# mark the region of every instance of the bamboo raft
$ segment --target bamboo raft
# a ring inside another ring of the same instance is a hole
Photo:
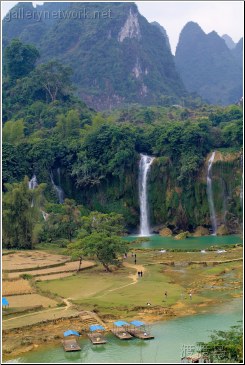
[[[77,339],[66,339],[68,340],[63,340],[62,342],[64,349],[66,352],[79,351],[81,350],[81,348],[78,344],[76,340]]]
[[[108,342],[105,340],[104,335],[103,337],[100,333],[89,333],[87,334],[89,338],[94,345],[99,344],[104,344]]]
[[[145,340],[154,339],[154,336],[152,335],[147,331],[146,331],[139,329],[135,328],[137,329],[128,329],[128,332],[133,336],[137,338]]]
[[[111,329],[111,332],[117,337],[122,340],[128,340],[133,338],[133,336],[124,329],[122,328],[118,329]]]
[[[150,331],[146,329],[149,327],[144,324],[146,323],[136,320],[135,320],[131,322],[129,327],[127,329],[128,332],[133,336],[137,338],[145,340],[154,339],[154,336],[150,334]]]

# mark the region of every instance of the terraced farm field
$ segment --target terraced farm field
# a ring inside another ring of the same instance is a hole
[[[40,305],[44,307],[54,307],[58,304],[55,300],[48,298],[38,294],[28,294],[24,295],[18,295],[6,297],[9,303],[9,306],[13,308],[26,307],[34,307]]]
[[[42,305],[45,308],[52,308],[57,306],[57,301],[48,297],[44,294],[38,293],[34,285],[31,284],[31,280],[26,280],[33,278],[37,281],[44,281],[64,278],[72,275],[78,270],[78,261],[73,262],[69,261],[69,257],[61,255],[48,253],[40,251],[19,251],[3,256],[3,281],[2,285],[3,295],[8,299],[10,309],[18,310],[26,308],[35,308]],[[82,261],[81,270],[89,267],[93,267],[95,263],[91,261]],[[21,277],[26,274],[31,275],[29,278]]]
[[[21,252],[16,252],[12,254],[7,255],[3,255],[2,262],[3,267],[3,271],[10,272],[26,269],[40,268],[64,263],[70,260],[67,256],[51,254],[45,252],[39,251],[19,251]]]
[[[34,290],[31,286],[28,280],[20,279],[18,280],[10,280],[12,281],[7,280],[3,280],[2,285],[2,295],[4,296],[20,294],[29,294],[34,292]]]

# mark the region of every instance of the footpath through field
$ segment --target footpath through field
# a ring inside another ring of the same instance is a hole
[[[133,280],[131,283],[111,289],[108,290],[103,294],[97,297],[102,297],[106,295],[107,295],[108,292],[112,292],[118,290],[119,290],[125,287],[136,284],[138,281],[138,272],[140,272],[144,273],[146,270],[144,266],[143,265],[131,264],[127,262],[124,261],[122,265],[128,268],[132,268],[136,270],[136,272],[135,274],[131,274],[130,273],[129,278]]]
[[[26,325],[26,321],[28,317],[28,324],[30,325],[39,323],[43,321],[61,318],[66,318],[76,316],[79,312],[75,309],[72,308],[72,303],[69,301],[73,298],[62,298],[66,305],[66,307],[57,307],[39,311],[35,313],[31,313],[2,320],[3,329],[7,329],[18,328]],[[131,285],[135,285],[138,281],[139,278],[138,273],[139,272],[145,273],[146,269],[143,265],[132,264],[124,261],[123,265],[127,268],[134,269],[136,274],[129,274],[129,278],[133,281],[128,284],[111,289],[102,294],[100,297],[105,295],[109,292],[115,291]]]

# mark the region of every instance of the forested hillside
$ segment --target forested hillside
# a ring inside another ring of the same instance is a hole
[[[78,2],[58,3],[45,3],[34,8],[32,3],[18,3],[3,20],[3,43],[5,47],[11,40],[17,37],[24,42],[34,44],[40,52],[39,63],[50,61],[55,58],[65,66],[69,66],[73,69],[72,80],[76,88],[77,95],[91,107],[97,110],[103,110],[133,103],[139,103],[143,105],[167,105],[179,102],[181,97],[187,95],[184,86],[176,70],[173,57],[170,50],[167,35],[155,25],[148,22],[139,12],[135,3],[90,3]],[[27,18],[28,12],[32,14],[38,13],[42,15],[38,22],[35,16]],[[24,14],[21,20],[13,15],[20,11]],[[52,17],[53,11],[60,11],[61,16]],[[66,14],[72,14],[75,16],[69,18]]]
[[[3,82],[3,115],[4,119],[3,132],[3,244],[8,247],[29,246],[36,242],[75,238],[81,227],[81,217],[92,211],[122,214],[128,231],[137,231],[139,222],[138,176],[139,157],[142,152],[156,157],[152,166],[149,182],[149,201],[152,224],[156,229],[167,225],[178,231],[187,229],[191,231],[200,225],[210,228],[210,217],[206,191],[207,156],[210,152],[216,150],[217,154],[213,167],[213,175],[217,216],[220,225],[224,224],[230,233],[239,232],[242,215],[240,195],[241,189],[242,107],[234,105],[226,107],[219,107],[202,104],[197,105],[195,100],[192,108],[184,108],[179,105],[168,107],[147,107],[135,105],[110,112],[99,113],[89,108],[74,95],[72,80],[72,70],[56,61],[37,63],[40,55],[36,48],[15,39],[5,48],[5,76]],[[21,213],[21,221],[15,217]]]

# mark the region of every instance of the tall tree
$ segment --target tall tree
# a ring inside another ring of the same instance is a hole
[[[61,219],[62,228],[64,231],[70,242],[74,236],[80,225],[80,212],[76,205],[75,201],[70,199],[65,199],[64,204],[64,214]]]
[[[46,94],[46,98],[47,102],[53,102],[58,99],[61,99],[69,95],[72,89],[71,84],[70,78],[71,74],[71,69],[68,67],[63,65],[56,61],[51,61],[46,64],[42,64],[38,66],[35,70],[33,74],[34,78],[39,85],[43,88]]]
[[[19,39],[13,39],[11,43],[6,47],[4,54],[4,67],[6,71],[7,76],[12,80],[18,79],[28,75],[35,67],[36,62],[39,56],[38,50],[32,45],[27,44],[23,44]]]
[[[201,348],[201,352],[209,358],[210,362],[221,363],[219,362],[239,363],[243,362],[243,336],[242,325],[232,326],[229,330],[225,331],[216,331],[210,336],[211,340],[207,342],[202,342],[198,343]]]
[[[98,260],[104,267],[107,271],[111,271],[109,264],[110,265],[118,265],[120,262],[118,256],[128,251],[128,244],[118,235],[123,232],[122,215],[113,213],[108,214],[104,214],[96,212],[92,212],[88,217],[82,217],[82,223],[83,231],[79,234],[82,238],[76,242],[68,245],[68,253],[71,254],[73,258],[80,258],[80,264],[82,256],[92,257]]]
[[[33,231],[39,215],[37,204],[32,204],[33,200],[40,201],[40,189],[29,190],[28,185],[28,179],[26,176],[24,180],[20,183],[6,184],[7,192],[3,194],[3,246],[9,248],[18,248],[31,249],[33,240],[32,239]]]

